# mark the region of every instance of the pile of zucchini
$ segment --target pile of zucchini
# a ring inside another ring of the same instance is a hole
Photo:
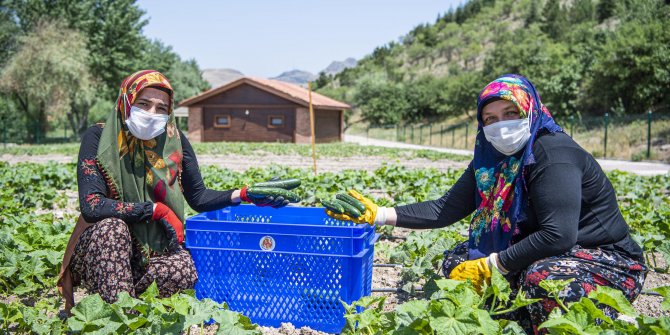
[[[247,188],[247,196],[251,198],[257,198],[255,199],[265,198],[270,196],[276,199],[276,198],[280,196],[292,203],[300,202],[301,198],[295,193],[289,190],[299,187],[301,183],[301,179],[287,179],[285,180],[272,180],[255,184]]]
[[[348,194],[344,193],[338,193],[334,199],[326,200],[321,200],[322,205],[334,213],[339,214],[345,214],[353,218],[358,218],[365,212],[366,208],[364,204],[355,198]]]

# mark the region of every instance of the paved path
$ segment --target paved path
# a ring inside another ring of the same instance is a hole
[[[597,159],[598,162],[605,171],[618,170],[634,173],[640,175],[649,176],[662,174],[666,174],[670,172],[670,164],[650,162],[635,162],[619,160]],[[473,152],[469,150],[442,148],[389,141],[367,138],[363,136],[348,135],[344,135],[344,142],[358,143],[362,145],[368,145],[395,148],[420,149],[424,149],[463,155],[472,156]]]

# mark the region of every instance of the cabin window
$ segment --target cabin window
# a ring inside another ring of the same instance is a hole
[[[272,115],[268,117],[268,127],[271,128],[280,128],[284,127],[284,116],[280,115]]]
[[[219,128],[229,128],[231,123],[231,119],[230,115],[216,115],[214,119],[214,127]]]

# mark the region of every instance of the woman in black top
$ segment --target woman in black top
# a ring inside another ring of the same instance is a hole
[[[179,290],[193,287],[198,278],[190,255],[181,245],[184,240],[184,200],[197,212],[216,210],[245,201],[264,206],[281,207],[289,203],[284,199],[247,194],[247,188],[224,191],[207,190],[202,180],[194,151],[185,136],[177,129],[173,112],[173,90],[167,79],[158,71],[144,70],[131,75],[122,82],[116,108],[110,115],[105,124],[91,127],[83,136],[79,154],[77,170],[81,214],[66,250],[58,286],[65,298],[67,311],[74,305],[72,287],[82,284],[91,292],[99,293],[106,302],[115,301],[119,292],[127,292],[133,296],[139,295],[155,280],[162,296],[168,296]]]
[[[526,329],[536,331],[556,304],[538,284],[542,279],[575,279],[561,295],[567,301],[576,301],[585,296],[598,284],[620,289],[631,302],[641,292],[646,272],[641,248],[631,238],[628,226],[620,212],[613,187],[594,158],[585,151],[556,124],[531,83],[520,75],[504,75],[487,85],[479,95],[477,116],[479,123],[474,159],[452,188],[440,199],[391,208],[380,208],[354,191],[350,193],[366,205],[366,213],[357,218],[329,213],[337,218],[369,223],[388,224],[406,228],[425,229],[445,227],[473,214],[467,242],[445,253],[443,268],[444,275],[453,279],[470,280],[478,287],[491,276],[491,269],[495,267],[532,298],[544,298],[541,302],[528,306],[529,317],[525,321]],[[604,308],[605,312],[613,315],[614,311]]]

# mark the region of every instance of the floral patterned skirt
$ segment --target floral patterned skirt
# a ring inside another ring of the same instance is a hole
[[[557,305],[555,300],[547,297],[547,292],[538,285],[543,280],[574,280],[558,296],[566,303],[575,302],[588,295],[597,285],[611,287],[622,291],[628,300],[632,302],[641,292],[646,275],[647,269],[645,265],[617,252],[598,249],[586,249],[577,245],[567,252],[563,254],[542,259],[535,262],[523,271],[508,276],[511,285],[516,291],[521,290],[526,293],[528,298],[538,298],[542,300],[506,316],[509,319],[515,319],[528,333],[543,334],[537,329],[540,324],[547,320],[548,315]],[[442,269],[447,278],[452,269],[467,259],[468,250],[466,242],[457,246],[453,249],[445,251],[445,258]],[[617,317],[617,312],[607,306],[599,305],[605,314],[613,318]]]
[[[74,286],[82,285],[91,293],[98,293],[106,302],[115,302],[118,293],[124,291],[135,297],[143,292],[155,281],[159,289],[160,295],[165,297],[173,294],[180,290],[193,288],[197,280],[197,274],[190,253],[180,246],[175,252],[151,258],[148,265],[142,266],[140,250],[132,242],[130,232],[126,223],[119,219],[109,218],[96,223],[84,231],[80,237],[70,263]]]

